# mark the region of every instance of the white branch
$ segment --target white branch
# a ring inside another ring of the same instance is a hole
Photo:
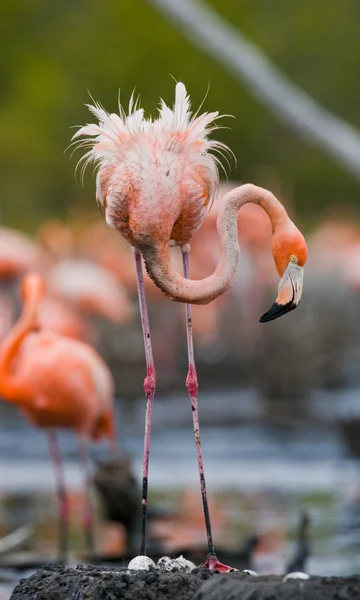
[[[258,100],[273,110],[281,120],[285,122],[310,142],[314,142],[334,158],[360,181],[360,135],[356,129],[324,108],[302,89],[294,84],[273,65],[261,51],[240,32],[228,23],[201,0],[146,0],[165,15],[196,45],[234,74],[237,80],[241,80]]]

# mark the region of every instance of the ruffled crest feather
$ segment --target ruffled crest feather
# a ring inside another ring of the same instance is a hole
[[[219,178],[217,166],[223,167],[220,159],[208,151],[216,152],[223,157],[231,152],[227,146],[221,142],[208,139],[208,135],[214,130],[218,128],[215,121],[221,117],[218,112],[205,113],[193,116],[190,110],[190,100],[183,82],[176,83],[174,107],[171,109],[161,98],[158,119],[145,119],[143,109],[139,108],[139,96],[135,100],[134,92],[131,96],[127,116],[119,101],[119,115],[107,113],[101,105],[95,101],[93,105],[87,105],[90,111],[98,120],[99,124],[88,124],[79,128],[72,139],[75,146],[88,149],[77,165],[82,164],[82,177],[88,163],[94,163],[96,167],[101,168],[115,162],[121,163],[126,158],[126,153],[133,143],[148,139],[161,149],[186,154],[190,162],[208,170],[211,183],[209,208],[214,198]]]

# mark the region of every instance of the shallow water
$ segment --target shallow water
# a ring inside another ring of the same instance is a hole
[[[312,519],[311,532],[312,557],[308,569],[311,574],[338,575],[360,572],[360,461],[351,455],[338,429],[336,419],[359,413],[358,392],[354,390],[342,395],[314,394],[307,414],[301,421],[288,419],[268,424],[264,419],[265,405],[253,392],[214,393],[200,396],[200,418],[206,477],[210,495],[225,510],[233,533],[229,543],[236,545],[245,535],[254,531],[270,535],[275,530],[282,541],[266,555],[258,556],[259,571],[282,571],[291,551],[293,537],[300,509],[307,508]],[[151,501],[174,505],[188,489],[198,491],[198,478],[189,399],[185,395],[157,400],[155,405],[149,479]],[[46,435],[29,426],[11,407],[0,405],[0,500],[6,496],[23,492],[45,496],[53,491],[53,475],[48,456]],[[141,398],[130,406],[118,401],[117,416],[121,448],[133,456],[134,471],[140,480],[141,470],[145,401]],[[71,489],[81,489],[82,482],[78,466],[76,442],[71,434],[62,431],[59,441],[65,458],[66,478]],[[92,450],[94,458],[108,454],[106,447],[102,444]],[[7,597],[10,583],[0,584],[0,600]],[[216,538],[223,542],[227,534],[219,530]]]

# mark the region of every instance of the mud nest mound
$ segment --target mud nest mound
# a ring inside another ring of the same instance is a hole
[[[77,600],[356,600],[360,599],[360,576],[342,578],[338,577],[312,577],[307,580],[291,580],[284,582],[280,576],[266,576],[256,577],[241,573],[234,573],[223,575],[201,568],[196,568],[191,573],[181,571],[161,572],[157,570],[130,572],[125,569],[119,570],[80,565],[76,568],[68,568],[53,564],[47,564],[29,578],[21,580],[14,590],[10,600]]]

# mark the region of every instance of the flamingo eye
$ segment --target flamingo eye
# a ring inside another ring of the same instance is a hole
[[[290,258],[290,262],[295,263],[299,262],[298,261],[297,257],[295,255],[291,255]]]

